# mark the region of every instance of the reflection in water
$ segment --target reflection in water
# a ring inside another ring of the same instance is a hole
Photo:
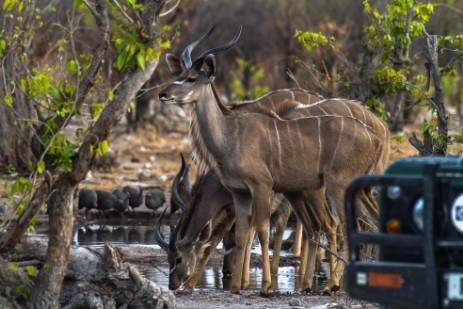
[[[132,244],[155,245],[156,243],[154,236],[155,231],[153,226],[139,226],[105,225],[92,224],[78,229],[73,236],[73,245],[90,246],[101,246],[106,241],[110,241],[114,244]],[[170,234],[170,227],[166,226],[161,226],[161,232],[168,237]]]
[[[228,290],[231,283],[231,277],[225,278],[222,277],[221,266],[207,266],[196,286],[198,288],[221,289]],[[295,292],[296,282],[299,278],[296,271],[295,267],[291,266],[285,266],[279,268],[278,276],[272,276],[272,280],[278,279],[272,282],[272,291],[289,292]],[[156,267],[151,267],[141,268],[140,271],[143,274],[149,279],[163,286],[168,286],[168,265],[160,265]],[[322,291],[328,282],[323,268],[327,266],[322,263],[317,266],[316,273],[314,277],[313,286],[314,291]],[[250,281],[249,290],[259,290],[260,288],[262,276],[262,270],[256,267],[250,269]]]
[[[134,245],[153,246],[160,249],[156,242],[154,237],[155,229],[154,225],[148,226],[100,225],[93,224],[78,229],[73,236],[73,244],[84,246],[103,246],[104,241],[110,241],[115,245]],[[231,277],[222,278],[222,265],[206,266],[206,268],[197,284],[197,288],[221,289],[228,290],[231,283]],[[272,290],[283,292],[294,292],[298,282],[302,279],[297,273],[297,268],[292,266],[279,267],[278,276],[272,276]],[[147,265],[140,267],[140,272],[151,280],[163,286],[168,286],[168,278],[169,268],[166,260],[163,260],[161,264],[155,266]],[[325,286],[327,282],[326,274],[328,273],[328,267],[327,263],[319,263],[314,277],[313,288],[316,291],[321,291]],[[256,267],[250,268],[250,280],[249,289],[254,290],[259,290],[262,278],[262,270]],[[161,232],[165,239],[169,239],[172,228],[167,225],[161,225]],[[260,254],[260,246],[254,246],[252,251],[256,253]],[[282,251],[282,256],[292,253]],[[289,236],[290,230],[284,233]],[[218,248],[222,247],[221,243]]]

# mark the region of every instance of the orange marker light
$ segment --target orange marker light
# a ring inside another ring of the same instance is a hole
[[[401,288],[403,284],[403,280],[401,274],[391,273],[386,273],[370,272],[368,278],[369,286],[371,287],[388,288],[399,289]]]
[[[399,234],[401,231],[401,222],[397,219],[391,219],[387,221],[386,226],[386,232],[389,234]]]

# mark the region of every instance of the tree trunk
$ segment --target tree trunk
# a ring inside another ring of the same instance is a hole
[[[438,123],[437,127],[438,133],[438,138],[431,137],[431,135],[428,131],[424,132],[424,140],[421,141],[414,135],[409,139],[410,143],[418,150],[421,156],[426,155],[445,155],[448,141],[448,131],[446,110],[444,102],[442,83],[442,78],[438,62],[438,43],[436,34],[427,37],[427,48],[424,54],[428,61],[427,65],[432,77],[435,92],[431,104],[435,105]]]
[[[34,287],[32,291],[31,302],[34,308],[59,308],[59,298],[62,284],[69,260],[69,250],[72,238],[74,218],[73,213],[73,194],[75,186],[63,185],[50,197],[50,203],[54,205],[53,210],[50,215],[50,220],[49,239],[46,264],[39,273]]]

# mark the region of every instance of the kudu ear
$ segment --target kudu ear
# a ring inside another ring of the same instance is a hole
[[[180,75],[183,71],[184,69],[181,63],[180,59],[173,55],[168,53],[167,55],[166,53],[166,61],[168,65],[169,71],[170,71],[172,75],[176,76]]]
[[[211,81],[211,82],[215,79],[216,69],[216,65],[215,56],[212,54],[205,56],[202,67],[207,76]]]
[[[202,245],[208,242],[211,236],[212,230],[212,222],[213,221],[209,220],[206,225],[202,228],[198,235],[196,239],[193,243],[196,244]]]

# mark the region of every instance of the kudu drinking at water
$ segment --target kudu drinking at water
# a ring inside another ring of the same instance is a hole
[[[311,233],[308,205],[314,209],[324,203],[324,194],[319,194],[325,189],[340,222],[345,224],[343,205],[345,190],[352,179],[363,174],[380,170],[387,162],[378,163],[385,158],[383,149],[389,140],[388,131],[379,132],[369,125],[366,117],[358,118],[353,115],[343,116],[328,113],[317,116],[304,116],[288,119],[280,117],[276,112],[269,115],[258,113],[235,113],[224,107],[212,85],[216,70],[215,55],[231,47],[238,41],[241,30],[229,44],[203,52],[195,61],[191,61],[191,52],[210,32],[184,49],[182,61],[172,55],[166,55],[170,70],[178,77],[170,86],[160,93],[160,100],[167,104],[193,104],[190,132],[194,151],[199,161],[200,169],[206,170],[212,168],[219,176],[222,184],[232,193],[236,218],[235,231],[236,252],[234,273],[230,291],[235,294],[240,291],[246,246],[253,231],[257,231],[262,250],[262,294],[267,294],[271,285],[268,248],[269,218],[272,192],[281,192],[289,200],[305,231]],[[338,262],[325,291],[330,292],[339,288],[339,279],[345,266]],[[373,199],[367,196],[362,201],[362,212],[367,218],[376,210],[370,204]],[[343,228],[339,228],[340,237],[339,246],[341,253],[346,256]]]
[[[163,239],[160,233],[160,227],[163,215],[157,220],[155,237],[158,243],[168,254],[169,266],[169,288],[175,290],[182,286],[193,289],[200,277],[210,256],[222,239],[228,235],[235,220],[232,196],[228,190],[222,185],[217,175],[213,170],[210,170],[197,178],[192,190],[192,195],[182,207],[185,211],[177,225],[168,242]],[[272,199],[272,221],[275,225],[276,231],[274,246],[274,254],[272,262],[272,273],[277,273],[279,261],[279,253],[286,224],[292,208],[280,194]],[[234,270],[234,239],[228,243],[224,241],[225,256],[223,269],[224,275]],[[245,272],[244,286],[249,284],[249,271]],[[178,194],[174,185],[171,194]],[[246,270],[250,264],[248,260]]]

